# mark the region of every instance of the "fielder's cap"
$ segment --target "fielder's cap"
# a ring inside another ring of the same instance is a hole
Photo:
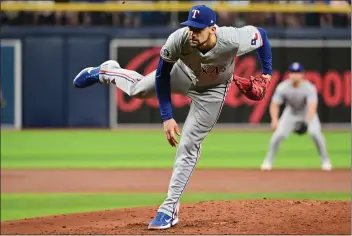
[[[187,21],[181,23],[181,25],[182,25],[194,28],[202,29],[216,24],[216,13],[210,8],[204,5],[196,5],[191,8],[189,12],[188,19]]]
[[[304,67],[299,63],[297,62],[292,63],[289,67],[289,71],[292,72],[302,72],[304,71]]]

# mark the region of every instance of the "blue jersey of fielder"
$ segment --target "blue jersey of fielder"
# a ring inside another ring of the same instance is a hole
[[[251,26],[250,25],[241,28],[231,27],[220,27],[216,26],[216,35],[217,41],[215,47],[203,55],[197,48],[189,46],[189,32],[188,27],[181,28],[172,33],[168,38],[161,50],[160,55],[164,61],[178,64],[183,71],[187,74],[196,86],[203,86],[214,85],[224,83],[232,79],[235,65],[235,57],[239,56],[254,50],[264,45],[261,33],[257,27]]]

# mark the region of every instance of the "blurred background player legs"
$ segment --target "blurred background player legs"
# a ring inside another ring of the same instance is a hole
[[[282,115],[282,116],[278,122],[277,128],[274,126],[277,126],[272,124],[272,125],[275,130],[272,136],[271,137],[269,144],[269,151],[268,151],[263,163],[262,162],[261,169],[264,170],[271,170],[274,162],[275,155],[278,149],[281,142],[293,131],[294,127],[294,121],[290,116],[290,115],[286,110]]]
[[[331,171],[332,167],[330,160],[328,156],[325,139],[323,134],[321,130],[321,124],[318,115],[315,115],[312,120],[308,125],[308,132],[309,134],[312,138],[315,144],[321,159],[321,169],[327,171]]]
[[[272,136],[269,143],[269,149],[261,166],[261,170],[270,170],[272,169],[277,151],[281,142],[287,138],[287,137],[294,129],[295,123],[303,119],[295,118],[291,117],[289,113],[285,112],[280,119],[279,124]],[[321,125],[319,119],[316,114],[308,125],[308,133],[312,138],[315,144],[321,159],[321,169],[327,171],[331,171],[332,167],[330,160],[328,156],[325,139],[323,134],[321,131]]]

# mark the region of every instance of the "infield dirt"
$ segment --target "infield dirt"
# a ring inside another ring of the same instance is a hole
[[[61,215],[1,222],[1,234],[152,234],[340,234],[351,235],[351,212],[350,201],[277,200],[261,200],[225,201],[211,201],[196,203],[181,204],[180,223],[168,231],[147,231],[147,224],[155,215],[158,206]],[[1,193],[31,193],[97,192],[166,192],[171,170],[1,170]],[[315,192],[350,192],[350,174],[348,170],[337,170],[330,172],[324,172],[317,170],[277,170],[270,172],[262,172],[255,170],[196,170],[185,192],[235,192],[258,193]]]

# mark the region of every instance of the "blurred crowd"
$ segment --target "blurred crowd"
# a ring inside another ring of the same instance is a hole
[[[103,12],[52,12],[48,11],[42,12],[23,12],[1,12],[0,18],[2,26],[6,25],[25,26],[60,26],[64,25],[75,26],[104,26],[127,27],[158,26],[163,26],[168,25],[173,26],[177,26],[179,22],[187,18],[188,12],[115,12],[111,13]],[[218,13],[218,25],[224,25],[240,27],[249,24],[258,26],[294,28],[307,27],[320,27],[351,28],[351,15],[346,13],[284,13],[273,12],[269,13],[238,13],[222,11]],[[351,0],[307,0],[299,1],[294,2],[300,4],[328,4],[332,5],[351,4]],[[120,5],[122,1],[110,0],[57,0],[53,1],[35,1],[39,4],[50,4],[54,2],[89,2],[93,3],[106,2],[115,2]],[[252,3],[286,3],[290,1],[276,0],[265,1],[261,0],[239,0],[235,1],[226,1],[231,4],[244,5]],[[193,1],[195,4],[204,3],[205,1]],[[143,1],[132,1],[128,2],[137,4]]]

